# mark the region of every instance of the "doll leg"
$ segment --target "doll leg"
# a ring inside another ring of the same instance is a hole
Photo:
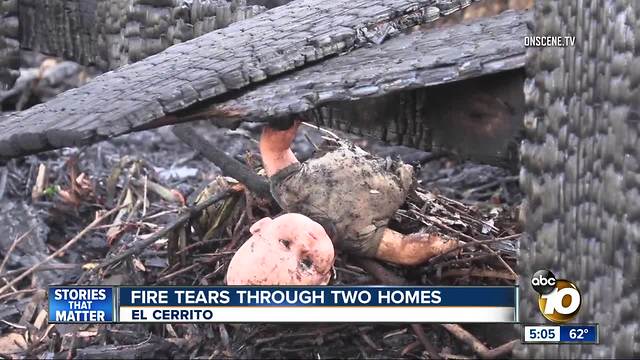
[[[459,243],[453,239],[446,239],[434,234],[428,234],[418,233],[405,235],[387,228],[385,230],[375,257],[381,260],[401,265],[406,265],[413,266],[422,264],[431,258],[455,248]]]

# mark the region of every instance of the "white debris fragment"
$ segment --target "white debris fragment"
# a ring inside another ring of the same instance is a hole
[[[178,166],[180,167],[162,168],[157,168],[159,167],[154,168],[158,175],[162,181],[166,181],[172,179],[183,179],[196,176],[198,172],[197,168],[188,167],[184,166]]]

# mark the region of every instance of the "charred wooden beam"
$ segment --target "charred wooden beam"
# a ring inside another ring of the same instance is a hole
[[[174,123],[181,120],[168,115],[199,103],[221,101],[223,96],[234,97],[242,90],[293,70],[369,44],[373,50],[391,36],[416,25],[435,20],[442,14],[448,14],[461,8],[468,1],[412,0],[379,0],[374,2],[362,0],[310,0],[294,2],[170,48],[161,53],[100,76],[81,88],[73,89],[44,104],[0,118],[0,157],[13,157],[59,147],[85,144],[132,131]]]
[[[196,0],[190,1],[174,0],[12,0],[19,5],[20,47],[77,62],[84,65],[92,65],[104,71],[137,61],[161,51],[175,44],[183,42],[238,21],[252,17],[266,10],[264,5],[276,6],[289,1],[229,0]]]
[[[240,121],[257,121],[305,112],[310,120],[324,126],[356,134],[370,136],[390,143],[428,150],[443,148],[454,151],[464,157],[473,155],[475,160],[502,165],[513,165],[517,163],[517,140],[524,114],[524,97],[523,92],[525,53],[523,39],[529,33],[526,24],[531,18],[531,13],[510,11],[497,16],[433,31],[416,31],[396,37],[375,48],[362,48],[343,56],[333,58],[279,78],[234,98],[208,106],[203,103],[172,115],[171,121],[178,121],[182,118],[207,118],[225,126],[233,126]]]
[[[196,116],[227,122],[240,121],[259,121],[266,118],[275,118],[312,109],[322,105],[384,95],[403,90],[417,89],[506,71],[524,67],[525,58],[524,37],[529,33],[525,22],[532,18],[528,12],[508,11],[496,17],[480,19],[471,23],[458,25],[432,31],[415,31],[400,35],[376,47],[365,47],[289,74],[257,87],[227,101],[216,101],[211,105],[203,102],[174,114],[175,117]],[[378,133],[388,127],[388,123],[376,124]],[[335,127],[341,124],[331,124],[331,119],[325,119],[323,124]],[[374,128],[371,119],[367,117],[365,127]],[[384,113],[380,120],[388,120],[388,115]],[[381,137],[374,132],[374,136]]]
[[[69,60],[103,71],[110,70],[160,52],[170,46],[256,15],[271,7],[279,6],[292,0],[196,0],[190,1],[174,0],[151,1],[147,0],[0,0],[0,109],[12,108],[14,104],[3,103],[2,98],[7,98],[17,91],[15,81],[20,76],[19,68],[25,65],[20,60],[21,50],[28,50]]]
[[[38,98],[31,87],[30,74],[17,68],[29,67],[26,52],[58,57],[85,65],[93,71],[103,72],[141,59],[161,51],[172,45],[185,41],[263,12],[268,8],[279,6],[292,0],[271,1],[267,0],[167,0],[161,1],[135,0],[1,0],[0,5],[0,110],[21,110],[23,106]],[[67,88],[56,88],[46,92],[60,93]],[[40,100],[46,101],[49,94]],[[39,81],[37,87],[43,87]]]

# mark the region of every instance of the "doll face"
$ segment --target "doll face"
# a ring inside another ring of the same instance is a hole
[[[230,285],[316,285],[328,283],[335,256],[332,242],[327,235],[322,226],[305,216],[298,214],[286,214],[274,219],[264,218],[254,224],[251,228],[252,237],[243,244],[230,263],[226,282]]]

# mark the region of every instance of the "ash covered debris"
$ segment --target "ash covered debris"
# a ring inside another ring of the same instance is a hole
[[[192,205],[200,191],[221,173],[167,130],[155,130],[134,134],[82,148],[80,153],[72,150],[59,150],[10,162],[8,179],[3,201],[20,202],[37,211],[40,220],[51,228],[45,244],[55,249],[82,230],[109,198],[127,210],[98,226],[66,253],[56,271],[69,283],[77,281],[82,272],[127,249],[172,223],[183,207],[174,189]],[[31,340],[31,350],[15,348],[16,354],[38,355],[50,347],[61,356],[73,352],[79,357],[100,352],[114,356],[132,356],[151,350],[144,344],[147,338],[155,345],[154,354],[161,358],[187,352],[203,355],[250,357],[301,357],[374,356],[391,357],[420,355],[423,345],[414,327],[398,325],[347,326],[201,325],[172,325],[156,330],[131,325],[101,326],[79,329],[49,328],[41,324],[38,334],[49,334],[41,341]],[[281,211],[247,192],[233,203],[237,210],[211,212],[209,219],[222,225],[215,236],[205,237],[206,228],[194,232],[188,227],[179,227],[140,252],[104,269],[90,281],[112,284],[186,285],[191,284],[222,284],[228,264],[235,251],[247,237],[251,219],[277,214]],[[486,188],[492,195],[464,192],[465,186],[478,187],[472,171],[468,179],[449,184],[450,190],[457,189],[457,198],[477,205],[467,205],[432,194],[431,205],[425,206],[424,200],[410,200],[408,207],[400,210],[392,226],[402,231],[414,231],[424,227],[438,227],[434,219],[452,219],[447,226],[479,239],[506,239],[486,242],[501,259],[513,265],[519,229],[514,212],[518,204],[517,197],[509,196],[509,204],[500,185]],[[370,272],[370,264],[362,264],[356,257],[339,255],[336,259],[336,284],[380,284],[385,277],[394,277],[408,284],[511,284],[515,280],[491,251],[471,244],[424,265],[410,268],[378,263],[378,271]],[[93,192],[80,200],[79,206],[67,202],[75,197],[61,197],[60,192],[44,195],[45,201],[31,201],[31,190],[36,181],[39,163],[48,164],[48,185],[53,189],[72,190],[66,161],[70,156],[78,158],[76,180],[82,172],[93,185]],[[233,131],[205,126],[197,129],[210,140],[234,141],[228,154],[257,170],[259,162],[256,145],[260,129],[247,126]],[[474,164],[459,164],[454,160],[407,148],[386,146],[380,142],[351,137],[366,149],[382,155],[424,158],[421,162],[432,169],[431,174],[441,173],[441,183],[451,171],[462,174]],[[473,354],[471,348],[443,327],[425,326],[423,335],[440,353]],[[322,149],[324,132],[304,125],[293,143],[293,150],[302,157],[313,156],[316,146]],[[31,298],[32,292],[9,294],[0,299],[3,308],[33,304],[34,314],[28,321],[35,321],[45,302]],[[495,338],[481,329],[469,328],[479,339],[494,348],[514,338]],[[196,169],[196,176],[160,177],[159,173],[174,167]],[[26,267],[10,260],[6,270],[15,271],[8,280]],[[21,333],[21,329],[5,325],[3,337]],[[38,287],[26,282],[18,283],[17,290],[35,291]],[[9,312],[4,319],[12,323],[20,320],[18,314]],[[436,191],[433,182],[422,181],[421,186]],[[157,183],[161,188],[151,190],[150,183]],[[420,215],[423,208],[434,217]],[[460,216],[457,226],[450,216]],[[74,333],[77,338],[74,345],[70,342]],[[221,213],[229,218],[220,222]],[[493,221],[491,228],[482,222]]]

